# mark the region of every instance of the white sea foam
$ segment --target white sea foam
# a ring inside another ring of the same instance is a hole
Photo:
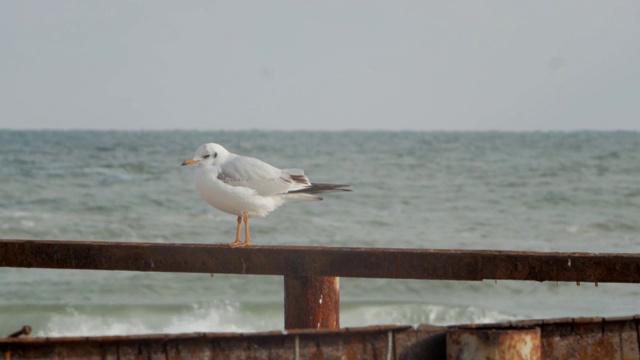
[[[89,336],[110,335],[125,335],[151,333],[152,329],[140,320],[133,318],[122,318],[111,315],[99,315],[84,313],[69,307],[65,313],[53,315],[43,330],[37,331],[34,336],[39,337]]]
[[[192,311],[186,311],[176,316],[172,317],[169,323],[164,326],[162,332],[169,333],[209,332],[246,332],[256,330],[241,319],[242,315],[237,304],[233,304],[225,302],[212,307],[203,307],[194,305]]]
[[[64,312],[52,315],[42,330],[36,331],[35,336],[42,337],[128,335],[162,333],[224,332],[247,332],[261,329],[250,324],[247,320],[252,318],[242,314],[238,305],[227,302],[217,302],[212,304],[202,305],[194,305],[190,308],[178,312],[157,310],[125,309],[109,310],[102,312],[93,307],[88,309],[84,308],[80,309],[69,307]],[[256,319],[255,324],[266,326],[264,319]]]
[[[387,305],[374,305],[360,306],[342,311],[341,316],[341,325],[345,327],[350,326],[365,326],[373,324],[394,324],[419,325],[423,324],[440,325],[444,325],[478,323],[489,323],[516,320],[518,317],[491,310],[482,309],[475,307],[449,307],[440,305],[424,304],[389,304]]]
[[[31,229],[50,219],[51,215],[47,213],[40,212],[18,211],[0,210],[0,229],[8,231],[14,231],[18,230]]]

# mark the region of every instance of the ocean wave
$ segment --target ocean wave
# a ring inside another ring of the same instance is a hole
[[[507,314],[492,310],[483,309],[475,307],[453,307],[441,305],[429,304],[391,304],[377,305],[372,304],[365,306],[351,307],[347,305],[345,309],[341,312],[341,322],[343,327],[354,326],[365,326],[373,324],[399,324],[416,326],[422,324],[443,325],[482,323],[490,323],[515,320],[520,319],[518,316]]]
[[[197,304],[181,309],[154,306],[147,308],[119,306],[115,307],[103,306],[99,309],[95,307],[68,307],[64,311],[52,314],[41,330],[34,334],[39,337],[133,335],[139,334],[213,332],[247,332],[283,329],[283,310],[281,304],[244,304],[222,301],[205,304]],[[422,324],[443,325],[477,323],[489,323],[521,319],[519,317],[499,312],[475,307],[450,307],[441,305],[425,304],[347,304],[342,307],[341,316],[341,327],[357,327],[378,324],[396,324],[416,326]]]
[[[92,314],[82,313],[72,308],[68,308],[65,313],[53,315],[43,330],[36,331],[34,336],[39,337],[89,336],[116,335],[126,335],[152,333],[151,329],[141,320],[134,317],[128,318],[118,318]]]
[[[131,181],[135,180],[140,179],[140,177],[132,174],[120,168],[94,167],[90,167],[82,170],[84,174],[91,175],[95,175],[99,176],[99,185],[109,185],[114,183]]]
[[[0,229],[10,234],[10,230],[31,229],[50,219],[51,215],[47,213],[23,211],[20,210],[16,211],[0,209]]]
[[[36,337],[91,336],[108,336],[165,333],[222,332],[243,332],[259,330],[272,324],[256,321],[257,327],[246,321],[252,317],[247,317],[240,308],[238,303],[222,301],[208,304],[196,304],[178,311],[175,307],[153,306],[142,308],[138,306],[112,306],[104,305],[100,307],[92,306],[67,307],[64,311],[52,314],[41,330],[35,332]]]
[[[0,219],[7,219],[26,218],[30,218],[36,216],[44,216],[42,215],[44,214],[25,211],[17,210],[16,211],[10,210],[6,210],[0,209]]]
[[[601,232],[614,233],[618,234],[623,233],[640,233],[640,223],[634,222],[628,222],[617,220],[602,222],[597,222],[589,224],[589,227],[597,231]]]

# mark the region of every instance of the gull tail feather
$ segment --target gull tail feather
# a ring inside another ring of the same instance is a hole
[[[290,191],[289,194],[307,194],[311,195],[328,193],[339,192],[346,192],[353,191],[350,189],[350,185],[346,184],[336,184],[316,183],[312,183],[311,186],[301,189]]]

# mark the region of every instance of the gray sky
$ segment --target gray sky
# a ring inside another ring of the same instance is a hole
[[[640,2],[636,1],[309,1],[43,1],[1,0],[0,5],[0,128],[177,129],[404,129],[427,130],[519,130],[640,129]]]

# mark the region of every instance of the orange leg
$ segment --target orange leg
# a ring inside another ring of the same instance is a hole
[[[243,213],[243,217],[245,226],[245,241],[243,245],[244,246],[249,246],[251,241],[250,237],[249,226],[249,217],[247,212]]]
[[[229,246],[234,247],[242,246],[240,235],[241,230],[242,218],[243,217],[239,216],[237,218],[237,228],[235,241],[231,243],[229,243]]]

